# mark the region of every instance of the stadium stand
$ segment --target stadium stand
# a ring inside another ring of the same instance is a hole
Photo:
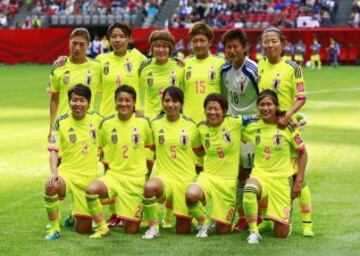
[[[12,21],[17,13],[19,8],[20,2],[20,0],[1,0],[0,3],[0,28],[5,28],[9,27],[12,23]]]
[[[359,27],[360,25],[360,0],[354,0],[353,5],[352,12],[348,22],[349,26],[354,27]]]

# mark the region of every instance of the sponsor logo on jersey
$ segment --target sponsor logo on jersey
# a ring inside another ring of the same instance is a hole
[[[245,79],[242,75],[240,78],[240,80],[238,85],[238,89],[241,94],[245,89],[246,84],[245,83]]]
[[[147,83],[149,87],[152,87],[153,85],[153,77],[152,72],[149,72],[147,78]]]
[[[105,62],[103,70],[103,74],[106,75],[110,74],[109,73],[109,62]]]
[[[165,140],[164,134],[164,130],[162,129],[160,129],[158,139],[159,144],[162,145],[164,144]]]
[[[134,145],[134,148],[138,148],[140,141],[140,137],[138,133],[138,130],[135,126],[132,130],[132,141]]]
[[[71,143],[75,143],[77,140],[76,134],[74,133],[70,133],[69,135],[69,139]]]
[[[172,69],[171,74],[169,78],[169,85],[174,86],[176,85],[176,81],[177,81],[176,75],[174,69],[173,71]]]
[[[68,84],[70,81],[70,72],[68,71],[66,71],[63,76],[63,82],[64,84]]]

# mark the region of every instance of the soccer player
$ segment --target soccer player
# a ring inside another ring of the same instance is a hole
[[[210,47],[213,41],[214,35],[212,28],[203,22],[196,22],[189,31],[190,42],[194,55],[185,59],[185,70],[184,93],[185,100],[184,109],[184,114],[192,118],[195,122],[199,122],[205,119],[204,111],[201,111],[203,102],[207,95],[215,92],[220,93],[220,74],[221,66],[226,62],[222,58],[214,56],[210,54]]]
[[[191,232],[191,222],[192,218],[189,214],[185,200],[186,187],[195,179],[196,175],[193,159],[193,151],[198,152],[201,148],[201,142],[196,124],[190,119],[181,114],[184,101],[184,96],[182,90],[177,87],[167,87],[162,96],[162,103],[165,114],[153,120],[151,124],[154,136],[157,166],[157,174],[148,181],[144,190],[144,210],[145,218],[149,223],[149,229],[142,238],[147,239],[151,239],[159,237],[159,232],[158,215],[156,202],[163,202],[168,199],[172,202],[174,215],[176,216],[176,232],[182,234]]]
[[[266,58],[259,62],[258,70],[259,76],[259,88],[260,92],[265,89],[269,89],[274,90],[278,97],[279,101],[279,107],[280,111],[285,111],[285,115],[280,116],[279,121],[279,125],[284,128],[291,122],[295,122],[304,123],[304,118],[297,112],[305,104],[306,98],[303,75],[302,74],[301,67],[294,62],[284,59],[281,55],[282,50],[285,40],[285,36],[278,28],[270,27],[262,32],[262,39],[263,47],[265,52]],[[302,214],[303,225],[302,226],[302,232],[304,236],[312,236],[314,235],[311,216],[311,193],[308,185],[303,183],[304,186],[301,193],[300,200],[300,206]],[[294,152],[293,158],[297,159],[297,153]],[[265,226],[267,222],[263,222]]]
[[[297,64],[301,66],[304,64],[305,48],[305,46],[302,40],[300,39],[295,45],[295,54],[294,59]]]
[[[243,205],[247,222],[248,222],[250,234],[247,239],[249,244],[258,244],[261,239],[257,225],[258,213],[258,199],[267,200],[268,206],[266,217],[275,222],[274,229],[276,237],[286,238],[290,230],[290,225],[291,199],[299,196],[303,184],[305,167],[307,162],[307,153],[300,134],[298,130],[292,128],[290,125],[284,129],[278,128],[278,118],[282,114],[279,110],[279,102],[276,93],[268,89],[260,93],[258,100],[258,106],[261,117],[259,121],[251,123],[243,130],[243,139],[247,141],[252,141],[255,145],[255,151],[254,166],[250,177],[247,181],[244,190],[244,194]],[[298,165],[298,172],[291,188],[291,184],[293,171],[291,159],[292,150],[298,151],[299,158]]]
[[[285,41],[285,42],[283,46],[283,58],[287,60],[290,60],[290,62],[293,58],[294,51],[294,47],[292,43],[290,41],[286,40]],[[262,39],[261,42],[262,44]]]
[[[115,100],[118,114],[106,117],[102,124],[100,132],[100,147],[103,149],[107,148],[108,154],[106,158],[109,169],[105,175],[91,183],[86,190],[86,199],[89,210],[94,220],[97,224],[98,228],[90,238],[99,238],[108,234],[109,229],[104,217],[100,198],[118,198],[118,213],[120,218],[124,220],[124,231],[127,233],[137,233],[140,228],[140,224],[142,209],[142,194],[145,183],[145,176],[147,172],[146,161],[144,152],[146,146],[151,147],[153,143],[152,134],[149,121],[142,117],[135,116],[136,92],[134,87],[123,85],[115,90]]]
[[[313,42],[310,48],[311,48],[311,66],[313,70],[317,65],[317,67],[320,71],[322,65],[319,52],[320,52],[321,45],[319,44],[317,39],[315,38],[314,37]]]
[[[57,118],[51,133],[48,150],[50,151],[50,164],[51,174],[45,186],[44,204],[49,218],[51,227],[45,237],[46,240],[57,240],[60,236],[59,218],[60,216],[59,203],[66,195],[71,194],[73,201],[73,210],[76,219],[75,226],[77,232],[82,233],[87,233],[91,231],[91,216],[88,210],[85,199],[85,191],[87,187],[98,175],[97,167],[98,165],[98,145],[97,141],[98,131],[102,118],[97,114],[87,112],[91,104],[91,91],[89,87],[81,84],[78,84],[68,90],[68,103],[72,113],[62,115]],[[62,153],[62,163],[58,168],[58,152],[60,149]]]
[[[147,58],[135,48],[130,50],[127,48],[132,35],[132,30],[128,24],[121,22],[117,22],[109,26],[108,31],[108,35],[113,52],[111,52],[98,55],[96,59],[101,63],[102,71],[102,82],[99,91],[102,95],[102,99],[100,107],[100,112],[103,116],[107,116],[116,113],[116,108],[113,96],[116,89],[123,84],[128,84],[134,87],[135,91],[139,96],[139,70],[141,65]],[[136,110],[141,110],[141,101],[137,100]]]
[[[219,234],[226,234],[231,232],[233,219],[236,208],[236,195],[240,150],[241,131],[243,124],[243,118],[239,117],[227,116],[228,106],[226,98],[220,94],[216,93],[212,93],[207,96],[203,104],[207,118],[206,121],[199,123],[198,127],[205,154],[204,161],[204,171],[200,173],[196,181],[188,187],[186,194],[186,201],[190,213],[201,225],[196,237],[201,238],[208,237],[210,232],[209,221],[205,214],[204,209],[200,203],[204,205],[211,203],[211,212],[209,215],[212,220],[216,222],[216,232]]]
[[[144,115],[148,117],[152,120],[159,115],[162,109],[161,100],[163,92],[167,87],[172,86],[183,87],[184,71],[183,63],[170,58],[171,57],[175,42],[173,35],[168,31],[162,30],[154,30],[149,38],[150,47],[153,58],[150,59],[144,62],[141,67],[139,72],[140,78],[140,92],[144,92],[144,100],[143,109]]]
[[[70,55],[64,62],[63,65],[52,70],[49,80],[48,91],[51,95],[50,102],[50,126],[48,138],[50,138],[51,131],[56,117],[61,116],[70,112],[67,96],[68,89],[79,83],[83,84],[89,87],[91,90],[92,97],[89,109],[93,110],[95,96],[101,81],[101,67],[98,62],[86,57],[86,51],[89,45],[90,37],[88,30],[84,28],[77,28],[72,31],[69,41]]]
[[[233,115],[252,115],[257,113],[256,103],[258,95],[258,87],[257,64],[246,56],[248,49],[248,41],[245,33],[239,29],[233,29],[228,31],[223,35],[222,40],[225,47],[225,53],[226,57],[229,62],[224,64],[221,71],[221,78],[222,94],[226,96],[229,104],[229,113]],[[247,228],[247,224],[245,220],[242,208],[242,198],[244,185],[246,180],[249,176],[252,167],[254,152],[254,144],[241,142],[241,149],[240,166],[238,189],[238,209],[239,219],[237,224],[234,229],[239,232]]]

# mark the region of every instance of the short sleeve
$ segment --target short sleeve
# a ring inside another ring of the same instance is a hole
[[[53,69],[49,77],[47,89],[48,93],[51,94],[55,93],[55,94],[60,92],[59,80],[56,75],[54,71]]]
[[[305,99],[306,97],[305,86],[304,82],[303,75],[301,68],[299,65],[295,65],[297,66],[294,69],[294,73],[293,73],[291,78],[292,82],[292,84],[295,94],[295,98],[298,99]]]
[[[59,120],[56,120],[52,129],[48,145],[48,151],[53,151],[51,150],[58,151],[59,151],[60,145],[60,129],[59,124],[60,126]]]
[[[155,147],[154,146],[154,144],[153,133],[149,122],[146,122],[145,129],[146,138],[145,142],[145,146],[151,148]]]

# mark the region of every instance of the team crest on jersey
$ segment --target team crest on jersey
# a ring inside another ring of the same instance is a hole
[[[245,79],[242,75],[240,78],[240,80],[238,85],[238,89],[241,94],[245,89]]]
[[[205,136],[205,147],[208,149],[210,146],[210,137],[208,132]]]
[[[260,134],[260,130],[258,130],[256,135],[255,138],[255,143],[256,145],[260,144],[261,138]]]
[[[274,136],[273,139],[275,145],[280,145],[282,141],[282,135],[281,134],[277,132]]]
[[[117,131],[115,128],[110,132],[112,133],[111,138],[111,140],[113,144],[117,144],[118,140]]]
[[[69,140],[71,143],[75,143],[77,140],[76,134],[74,133],[69,133]]]
[[[70,72],[68,71],[66,71],[63,76],[63,82],[64,84],[68,84],[70,81]]]
[[[232,139],[230,133],[229,134],[225,128],[223,128],[222,131],[223,137],[225,142],[230,143]]]
[[[176,85],[176,80],[177,82],[175,70],[173,70],[172,69],[171,74],[169,78],[169,85],[174,86]]]
[[[92,81],[92,72],[90,68],[87,72],[86,76],[85,77],[85,85],[90,86],[90,85]]]
[[[276,77],[273,81],[273,86],[274,90],[278,90],[280,85],[280,73],[278,73],[277,72]]]
[[[149,87],[152,87],[153,85],[154,80],[153,77],[152,72],[149,72],[147,78],[147,83]]]
[[[104,75],[108,75],[109,73],[109,62],[105,62],[103,69],[103,73]]]
[[[164,144],[165,140],[164,134],[164,130],[162,129],[160,129],[158,139],[159,144],[162,145]]]
[[[180,144],[181,144],[183,149],[186,149],[186,147],[189,141],[189,137],[187,135],[185,130],[183,129],[181,130],[180,139]]]
[[[131,73],[133,69],[133,65],[130,61],[129,59],[125,60],[128,62],[125,64],[125,70],[129,73]]]
[[[91,124],[89,125],[90,131],[90,135],[93,140],[97,139],[96,138],[96,132],[94,128],[93,124]]]
[[[210,66],[209,77],[210,80],[215,80],[216,79],[216,75],[215,68],[212,64],[212,66]]]
[[[135,126],[132,130],[132,141],[134,145],[134,148],[138,148],[140,141],[140,137],[138,133],[138,130]]]

